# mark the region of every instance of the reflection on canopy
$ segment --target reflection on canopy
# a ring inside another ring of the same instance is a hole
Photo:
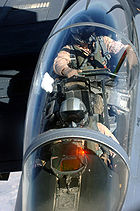
[[[40,209],[41,210],[48,209],[56,211],[65,209],[70,210],[77,210],[84,211],[85,209],[90,210],[94,207],[94,210],[117,210],[121,207],[125,194],[127,185],[128,173],[128,169],[125,163],[119,155],[105,145],[89,141],[85,139],[67,138],[68,139],[57,140],[51,143],[45,144],[32,153],[25,165],[25,172],[23,172],[29,176],[26,182],[27,193],[26,210],[36,210]]]

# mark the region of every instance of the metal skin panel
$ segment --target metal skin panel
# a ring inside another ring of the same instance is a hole
[[[140,76],[138,79],[138,88],[136,106],[136,116],[134,124],[134,127],[133,142],[131,153],[129,158],[130,160],[130,176],[129,180],[128,189],[124,203],[123,208],[122,206],[122,211],[136,211],[140,210],[140,166],[140,146],[139,142],[140,132],[140,99]],[[138,53],[139,53],[140,45],[140,23],[139,25],[140,19],[140,14],[138,9],[140,8],[140,2],[138,1],[134,1],[128,0],[128,2],[130,5],[132,9],[134,17],[134,20],[136,28],[138,39],[138,43],[136,43],[136,48],[138,49]]]
[[[129,182],[128,189],[125,202],[124,203],[122,210],[125,211],[138,211],[140,208],[140,196],[139,198],[140,192],[140,146],[139,142],[140,132],[140,99],[140,78],[139,76],[138,90],[137,94],[136,107],[136,116],[133,127],[134,127],[134,131],[132,139],[132,145],[130,154],[129,158],[130,162],[130,177]]]

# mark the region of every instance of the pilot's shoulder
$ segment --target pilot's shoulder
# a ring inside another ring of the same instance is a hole
[[[104,36],[102,37],[105,43],[112,42],[113,41],[110,37],[106,36]]]
[[[68,45],[64,46],[61,50],[62,51],[69,51],[71,49],[70,45]]]
[[[106,135],[107,136],[112,138],[115,142],[119,143],[117,139],[116,138],[112,133],[106,126],[101,123],[98,122],[97,125],[98,128],[101,133]]]

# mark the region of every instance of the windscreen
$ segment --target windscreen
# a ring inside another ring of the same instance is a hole
[[[65,138],[48,143],[38,148],[30,155],[25,164],[23,179],[23,210],[38,211],[50,210],[54,211],[67,210],[75,211],[96,210],[94,211],[104,210],[108,211],[113,210],[119,210],[122,205],[126,191],[128,178],[128,169],[122,158],[114,151],[108,147],[97,142],[84,139],[74,138]]]

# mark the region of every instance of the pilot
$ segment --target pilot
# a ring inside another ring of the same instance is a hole
[[[128,46],[123,45],[120,41],[116,41],[107,36],[96,36],[94,32],[92,31],[92,27],[87,26],[87,27],[75,27],[71,29],[72,39],[73,37],[74,43],[75,44],[64,46],[58,54],[54,61],[53,68],[55,73],[61,76],[71,77],[75,75],[77,75],[84,70],[88,69],[107,68],[107,64],[111,58],[111,54],[116,54],[122,49],[128,48]]]
[[[99,68],[107,68],[107,64],[111,57],[111,53],[117,54],[121,49],[126,48],[120,41],[116,41],[111,39],[111,38],[106,36],[102,37],[97,37],[94,33],[90,32],[89,27],[77,27],[71,29],[71,33],[74,41],[74,45],[68,45],[64,46],[58,54],[54,61],[53,67],[54,71],[57,75],[64,76],[69,78],[75,75],[77,75],[84,70],[95,69],[95,71]],[[118,141],[108,128],[101,123],[97,122],[97,127],[100,132],[106,135],[111,137],[112,139],[118,143],[120,143]],[[103,111],[103,101],[101,96],[97,95],[96,103],[98,104],[95,114],[101,114]]]
[[[117,54],[124,46],[121,42],[112,40],[110,37],[104,36],[97,37],[94,32],[93,33],[94,28],[89,26],[83,27],[84,26],[80,27],[75,27],[70,29],[70,30],[74,44],[64,46],[58,54],[54,61],[53,67],[54,71],[57,75],[64,76],[69,78],[75,75],[77,75],[84,70],[84,71],[89,70],[94,70],[95,68],[95,71],[100,68],[103,68],[101,69],[107,68],[107,64],[109,61],[111,57],[111,53]],[[96,97],[96,102],[94,110],[98,111],[95,113],[101,114],[103,111],[103,103],[100,95],[99,95],[97,96]]]
[[[81,74],[80,73],[84,70],[85,73],[87,69],[88,70],[94,70],[107,68],[108,63],[111,58],[111,55],[119,53],[122,49],[122,52],[126,50],[130,57],[131,57],[130,49],[131,51],[132,49],[130,45],[125,45],[121,42],[120,41],[116,41],[107,36],[97,36],[94,32],[94,28],[90,26],[77,26],[79,27],[74,27],[70,29],[73,41],[74,44],[67,45],[62,48],[58,54],[54,61],[53,68],[54,71],[57,75],[67,77],[69,78],[75,75]],[[103,100],[101,96],[97,94],[96,97],[96,103],[94,103],[94,109],[95,113],[100,115],[103,111]],[[103,126],[104,125],[98,125],[104,134],[107,130],[107,134],[109,130]],[[130,66],[132,66],[131,61],[129,65]]]

